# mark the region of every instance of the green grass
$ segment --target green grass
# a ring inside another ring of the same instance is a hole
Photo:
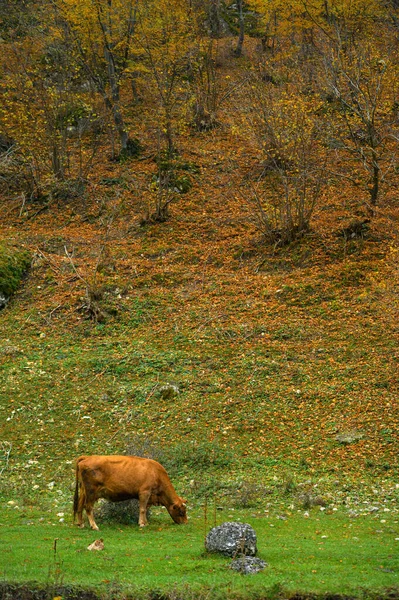
[[[0,560],[0,576],[4,581],[33,582],[40,584],[60,584],[90,587],[103,590],[116,585],[126,590],[168,591],[185,588],[205,597],[265,597],[268,590],[283,588],[288,592],[351,594],[361,598],[364,590],[382,595],[385,589],[394,588],[399,593],[399,523],[388,517],[383,524],[380,519],[371,516],[351,519],[340,514],[326,514],[318,510],[311,511],[309,518],[299,513],[266,517],[260,513],[226,510],[216,513],[217,524],[227,520],[240,520],[250,523],[255,529],[258,539],[258,555],[269,564],[264,571],[253,576],[243,576],[228,569],[229,558],[204,552],[204,535],[215,522],[215,514],[210,510],[205,524],[203,510],[191,510],[189,524],[181,527],[174,525],[164,510],[153,509],[150,525],[144,529],[133,526],[106,525],[100,523],[100,532],[76,528],[66,520],[62,524],[55,512],[50,513],[27,507],[18,509],[3,505],[0,514],[2,545]],[[105,547],[102,552],[89,552],[86,547],[99,537],[103,538]]]

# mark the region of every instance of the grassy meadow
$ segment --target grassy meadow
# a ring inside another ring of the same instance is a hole
[[[358,597],[384,596],[397,587],[398,559],[398,522],[389,517],[382,523],[380,518],[367,516],[352,520],[341,514],[326,514],[319,510],[305,516],[296,512],[267,516],[264,511],[219,511],[208,514],[210,522],[205,522],[203,509],[192,509],[188,526],[175,526],[165,511],[153,508],[151,522],[147,529],[122,525],[102,525],[99,532],[74,529],[67,518],[61,523],[63,518],[51,511],[44,514],[36,508],[9,506],[1,511],[2,537],[1,571],[3,580],[59,587],[66,584],[94,589],[107,597],[126,597],[147,597],[149,592],[163,594],[167,597],[234,598],[290,597],[294,594],[336,594]],[[233,519],[249,522],[258,534],[258,555],[267,562],[267,567],[256,575],[244,576],[228,568],[231,559],[205,553],[204,536],[207,526]],[[88,551],[87,546],[100,536],[104,540],[104,551]]]

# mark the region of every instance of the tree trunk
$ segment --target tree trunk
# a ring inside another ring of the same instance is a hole
[[[126,152],[128,148],[128,143],[129,135],[125,128],[125,126],[121,111],[120,111],[119,102],[118,104],[114,104],[112,109],[114,122],[118,133],[121,146],[121,151]]]
[[[52,150],[52,169],[55,176],[57,180],[62,181],[64,178],[64,172],[62,162],[60,155],[60,151],[56,143],[54,143]]]
[[[125,125],[122,113],[120,107],[120,87],[116,73],[114,56],[111,50],[106,46],[104,50],[104,55],[107,63],[109,83],[111,88],[112,102],[108,98],[108,105],[112,112],[114,123],[119,136],[122,152],[127,152],[129,135],[125,128]]]
[[[374,216],[375,209],[377,205],[378,201],[380,182],[380,168],[374,152],[373,150],[372,171],[371,184],[369,192],[370,194],[370,203],[369,210],[370,216]]]
[[[234,52],[235,56],[240,57],[242,54],[244,39],[245,30],[244,25],[243,2],[243,0],[238,0],[237,3],[238,10],[239,26],[239,33],[238,40],[236,48]]]
[[[220,12],[220,0],[211,0],[209,8],[209,20],[210,34],[212,38],[218,38],[221,36],[222,30]]]
[[[167,149],[168,157],[173,157],[175,153],[175,149],[173,137],[173,132],[172,121],[171,117],[168,113],[166,116],[166,135]]]

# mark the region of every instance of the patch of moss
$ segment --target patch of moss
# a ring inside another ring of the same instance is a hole
[[[30,266],[31,258],[30,253],[25,250],[19,250],[15,248],[6,246],[5,244],[0,243],[0,293],[1,293],[8,297],[14,293],[18,288],[23,276]]]

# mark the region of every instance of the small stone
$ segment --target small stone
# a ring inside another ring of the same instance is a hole
[[[0,310],[6,307],[7,304],[9,299],[2,293],[0,291]]]
[[[173,398],[180,393],[179,389],[176,385],[170,384],[166,384],[160,387],[159,391],[161,396],[163,400],[168,400]]]
[[[230,563],[229,568],[246,575],[249,574],[255,574],[262,570],[267,566],[268,566],[266,562],[258,558],[254,557],[245,556],[234,560]]]
[[[86,548],[89,550],[92,551],[100,551],[104,549],[104,545],[103,540],[101,537],[100,539],[96,540]]]
[[[9,345],[5,345],[5,346],[0,347],[0,355],[9,356],[10,356],[22,353],[21,352],[20,348],[16,346]],[[1,304],[1,299],[0,302]]]
[[[354,443],[358,441],[364,437],[364,433],[354,430],[350,431],[341,432],[335,436],[335,440],[344,445],[348,445]]]

